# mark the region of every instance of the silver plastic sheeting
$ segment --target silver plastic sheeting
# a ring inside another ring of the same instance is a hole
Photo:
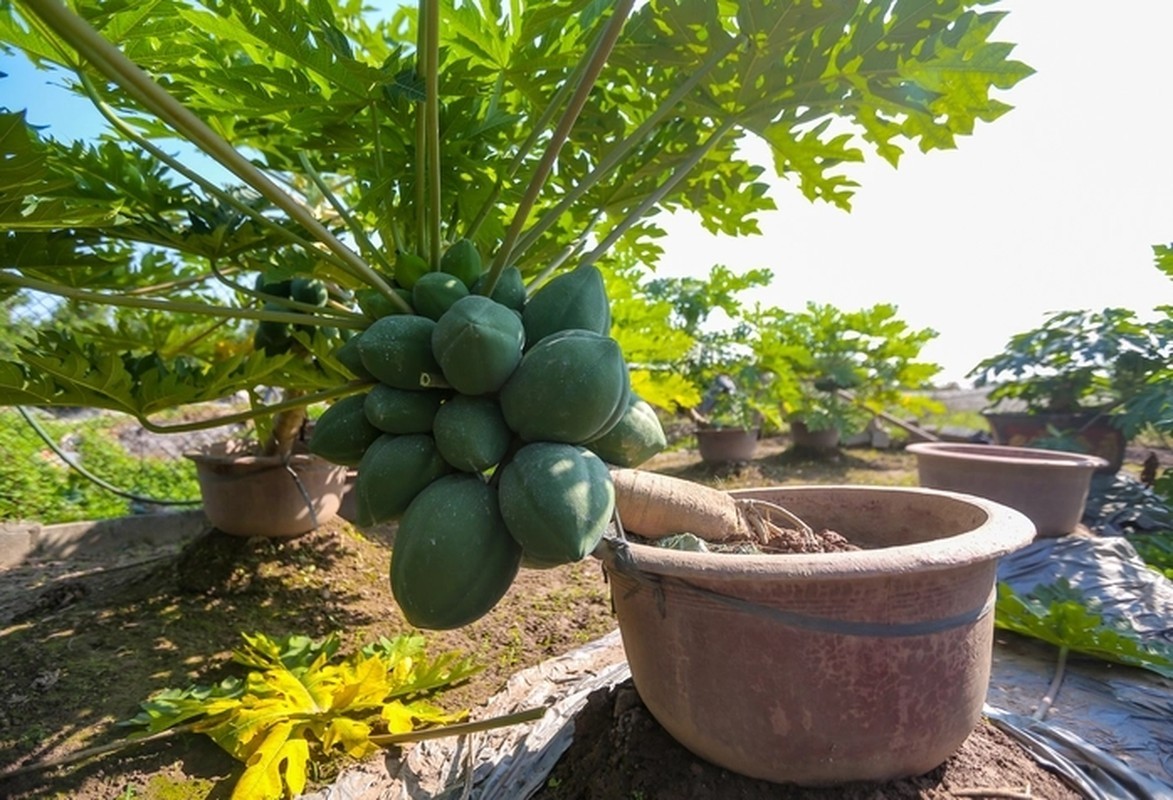
[[[1173,797],[1173,681],[1147,670],[1112,664],[1071,652],[1059,688],[1041,721],[1033,719],[1056,674],[1058,648],[1013,634],[999,632],[987,702],[991,718],[1010,731],[1042,762],[1064,760],[1078,769],[1084,792],[1091,798],[1168,800]],[[1085,533],[1039,540],[1000,561],[997,577],[1022,595],[1063,580],[1085,596],[1099,601],[1098,613],[1124,622],[1145,641],[1173,643],[1173,583],[1145,565],[1129,542],[1118,536],[1096,536]]]

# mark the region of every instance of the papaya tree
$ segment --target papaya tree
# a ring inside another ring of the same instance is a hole
[[[0,6],[0,41],[40,65],[62,70],[72,90],[90,99],[109,125],[98,142],[60,142],[29,124],[20,108],[0,111],[0,294],[36,292],[120,309],[119,321],[182,314],[252,330],[253,348],[219,354],[134,347],[116,325],[42,334],[0,365],[0,403],[86,405],[126,411],[154,430],[178,430],[155,419],[163,409],[265,386],[286,388],[285,398],[240,415],[260,418],[331,400],[311,443],[318,454],[358,466],[358,511],[368,522],[401,517],[391,583],[410,621],[430,628],[461,625],[491,607],[522,563],[542,568],[585,556],[597,542],[615,501],[606,461],[642,457],[657,440],[616,339],[604,276],[618,263],[651,268],[658,257],[656,212],[694,213],[708,230],[733,236],[752,235],[773,205],[763,173],[770,167],[810,199],[848,208],[855,187],[849,168],[869,151],[896,165],[905,147],[942,150],[1010,109],[994,96],[1030,74],[993,35],[1003,15],[986,0],[813,3],[808,0],[635,0],[424,1],[380,19],[355,0],[153,0],[147,3],[27,0]],[[439,563],[464,576],[475,552],[486,565],[448,596],[433,577]],[[227,187],[173,146],[178,137],[232,175]],[[755,164],[740,145],[750,136],[767,144],[772,164]],[[644,447],[605,439],[614,431],[644,436]],[[457,549],[450,539],[455,530],[470,531]]]

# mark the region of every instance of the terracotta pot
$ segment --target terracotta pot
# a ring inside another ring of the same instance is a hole
[[[279,456],[264,457],[242,453],[234,443],[220,443],[202,451],[184,454],[195,463],[205,516],[217,529],[233,535],[283,538],[301,535],[334,518],[339,510],[347,469],[310,454],[294,454],[286,465]],[[310,498],[313,511],[306,501],[306,495]]]
[[[803,423],[799,421],[790,421],[789,426],[791,439],[795,447],[809,450],[822,451],[836,450],[840,441],[840,433],[837,427],[815,430],[811,430]]]
[[[706,428],[696,430],[699,454],[704,462],[711,464],[718,464],[751,461],[755,455],[760,433],[757,429],[750,430],[738,428]]]
[[[685,552],[609,540],[600,549],[635,686],[648,709],[674,738],[697,755],[727,769],[755,778],[808,785],[889,780],[931,771],[955,752],[977,724],[987,690],[992,650],[996,558],[1030,542],[1034,526],[1018,512],[987,500],[917,488],[814,486],[738,491],[732,494],[780,503],[815,527],[836,530],[865,549],[856,552],[794,555],[737,555]]]
[[[1082,518],[1093,473],[1108,463],[1096,456],[1021,447],[936,442],[911,444],[906,449],[916,455],[920,486],[978,495],[1012,507],[1026,514],[1036,526],[1038,536],[1048,537],[1064,535],[1073,531]]]
[[[1098,410],[1076,414],[1060,414],[1033,412],[984,412],[983,416],[989,423],[995,444],[1018,447],[1025,447],[1040,439],[1052,437],[1057,433],[1071,438],[1074,445],[1082,452],[1104,458],[1105,464],[1096,471],[1107,473],[1116,473],[1123,463],[1127,441],[1122,431],[1113,425],[1110,417]]]

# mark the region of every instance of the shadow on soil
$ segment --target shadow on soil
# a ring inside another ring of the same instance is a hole
[[[158,690],[215,682],[228,675],[228,652],[241,644],[240,633],[296,631],[317,638],[339,630],[355,630],[374,621],[369,613],[355,613],[362,580],[324,585],[314,577],[319,573],[337,574],[336,562],[354,556],[354,544],[339,526],[328,526],[293,541],[238,539],[214,532],[197,540],[177,558],[53,583],[30,608],[0,631],[0,684],[5,697],[0,719],[0,771],[39,761],[69,739],[69,750],[102,745],[122,738],[130,731],[114,724],[135,714],[139,703]],[[178,759],[183,762],[181,775],[207,779],[198,797],[228,797],[240,767],[205,737],[184,737],[131,747],[115,756],[0,780],[0,795],[23,793],[38,797],[41,785],[63,797],[89,777],[112,768],[119,775],[159,773]],[[386,563],[369,564],[381,577]]]

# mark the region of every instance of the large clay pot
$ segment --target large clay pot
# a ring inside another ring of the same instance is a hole
[[[286,465],[280,456],[258,456],[241,452],[235,443],[220,443],[198,452],[186,453],[185,457],[195,463],[205,513],[210,523],[220,530],[233,535],[283,538],[301,535],[334,518],[338,512],[346,479],[346,468],[306,453],[293,454]]]
[[[1025,447],[1040,439],[1053,437],[1057,434],[1070,438],[1074,446],[1083,452],[1103,458],[1106,463],[1096,471],[1115,474],[1123,464],[1127,441],[1122,431],[1113,425],[1110,417],[1098,410],[1076,414],[1068,414],[1029,412],[984,412],[983,416],[988,422],[996,444],[1015,447]]]
[[[1108,465],[1101,457],[1059,451],[992,445],[935,442],[910,444],[906,449],[916,455],[919,481],[921,486],[978,495],[1012,507],[1026,514],[1036,526],[1038,536],[1049,537],[1070,534],[1081,521],[1094,471]]]
[[[987,690],[992,652],[994,591],[997,558],[1032,541],[1034,527],[1021,513],[984,499],[918,488],[813,486],[738,491],[733,494],[779,503],[817,528],[834,529],[865,549],[853,552],[793,555],[739,555],[686,552],[610,540],[600,549],[635,686],[648,709],[677,741],[708,761],[753,778],[810,785],[889,780],[931,771],[954,753],[977,725]]]
[[[757,429],[727,428],[703,428],[695,430],[699,453],[703,462],[710,464],[721,464],[751,461],[756,453],[760,433]]]

